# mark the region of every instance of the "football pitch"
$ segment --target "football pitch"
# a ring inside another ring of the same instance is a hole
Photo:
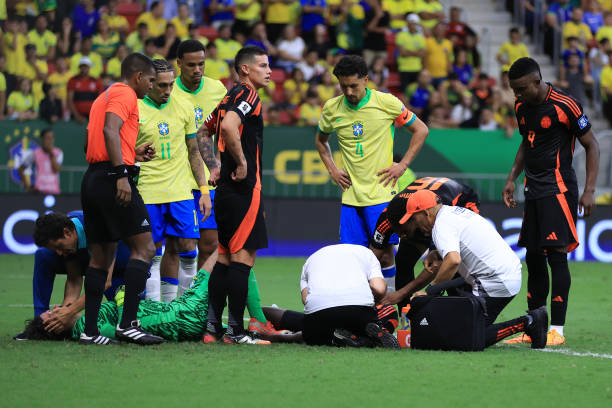
[[[0,365],[0,407],[117,407],[121,406],[156,407],[194,406],[319,407],[445,406],[452,407],[612,407],[612,268],[610,264],[594,263],[571,263],[572,279],[566,333],[567,345],[536,352],[525,345],[496,345],[482,352],[396,351],[377,349],[344,349],[285,344],[273,344],[269,346],[205,345],[201,343],[169,343],[147,348],[125,344],[107,347],[81,346],[72,342],[15,342],[11,337],[23,329],[23,322],[33,314],[31,288],[33,256],[0,255]],[[281,307],[300,311],[299,278],[304,258],[259,258],[255,267],[264,305],[277,304]],[[521,292],[501,314],[500,319],[506,320],[525,313],[525,282]],[[60,303],[65,279],[61,275],[56,279],[53,303]]]

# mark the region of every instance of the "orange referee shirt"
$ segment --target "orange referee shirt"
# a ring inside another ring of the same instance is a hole
[[[88,132],[88,140],[86,158],[87,162],[92,163],[106,161],[110,160],[107,151],[103,131],[105,119],[105,114],[108,112],[116,114],[123,120],[123,124],[120,130],[121,148],[122,156],[124,164],[132,166],[135,162],[135,146],[137,138],[139,123],[138,125],[139,114],[137,102],[137,96],[134,90],[125,83],[115,83],[104,92],[97,97],[92,106],[89,117],[90,121],[87,128]]]

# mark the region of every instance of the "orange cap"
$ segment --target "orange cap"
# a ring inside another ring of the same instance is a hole
[[[436,194],[428,190],[423,189],[410,194],[407,198],[406,202],[405,213],[403,217],[399,221],[400,224],[405,224],[410,218],[414,214],[427,209],[435,207],[438,203]]]

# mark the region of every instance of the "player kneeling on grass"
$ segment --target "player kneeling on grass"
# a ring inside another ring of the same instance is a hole
[[[303,267],[301,278],[301,285],[302,300],[305,306],[303,313],[273,308],[263,308],[267,318],[278,328],[289,328],[293,331],[302,331],[303,341],[309,345],[381,346],[386,348],[399,349],[399,344],[391,332],[397,324],[397,313],[394,321],[388,330],[383,330],[379,321],[379,316],[385,316],[387,322],[394,311],[392,306],[375,308],[375,299],[380,299],[386,293],[386,284],[381,271],[380,264],[372,252],[364,246],[348,244],[339,244],[322,248],[309,257]]]
[[[417,230],[422,234],[431,237],[442,258],[442,262],[430,287],[424,292],[417,292],[415,296],[427,294],[435,295],[453,284],[448,283],[457,272],[472,286],[472,293],[483,298],[487,312],[486,321],[485,345],[489,346],[515,333],[523,331],[532,337],[532,348],[544,348],[546,344],[546,333],[548,322],[548,317],[545,306],[528,311],[526,315],[503,323],[493,324],[499,314],[520,290],[522,266],[519,259],[490,223],[478,214],[464,208],[444,205],[436,194],[427,190],[420,190],[410,194],[403,194],[395,196],[388,206],[388,217],[392,227],[401,238],[412,236]]]
[[[192,287],[181,296],[168,303],[149,300],[144,300],[139,303],[137,317],[141,326],[148,332],[170,341],[196,341],[201,339],[206,328],[208,309],[208,282],[210,275],[206,269],[212,269],[217,257],[215,252],[207,261],[204,266],[193,279]],[[84,317],[74,314],[71,320],[61,332],[52,332],[47,329],[47,324],[52,316],[52,311],[47,311],[27,322],[23,335],[24,339],[35,340],[58,340],[71,339],[78,340],[84,329]],[[114,300],[102,304],[97,324],[101,334],[109,339],[109,343],[115,343],[115,329],[122,313],[123,305],[123,291],[119,291]],[[247,307],[261,310],[258,293],[254,293],[250,286],[247,301]],[[257,332],[258,336],[264,337],[272,341],[291,341],[293,336],[281,334],[269,335]],[[258,340],[258,344],[269,344],[269,341]]]
[[[62,332],[68,324],[72,321],[73,317],[85,307],[85,296],[82,292],[83,279],[90,257],[83,225],[83,211],[74,211],[66,215],[59,213],[51,213],[40,216],[35,222],[34,241],[39,247],[35,253],[34,263],[33,286],[34,318],[49,310],[49,305],[54,283],[55,276],[59,274],[66,274],[66,281],[63,300],[60,307],[56,307],[52,309],[46,323],[47,329],[53,332]],[[129,258],[129,250],[121,241],[118,246],[114,261],[108,271],[105,287],[105,296],[110,300],[114,295],[117,287],[124,284],[123,273]],[[14,340],[24,340],[22,333],[14,336]]]

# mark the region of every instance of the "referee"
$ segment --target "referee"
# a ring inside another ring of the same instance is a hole
[[[516,178],[525,170],[525,205],[522,226],[518,245],[527,249],[526,260],[528,271],[528,306],[530,310],[546,305],[550,286],[551,290],[551,324],[547,340],[547,346],[566,344],[563,329],[565,322],[571,279],[566,253],[573,251],[579,244],[575,225],[579,206],[587,217],[593,212],[595,187],[599,165],[599,145],[591,130],[591,125],[580,104],[573,98],[543,81],[538,63],[530,58],[519,58],[511,67],[509,72],[510,84],[516,96],[515,111],[522,139],[503,192],[504,203],[509,207],[517,206],[513,196]],[[577,180],[572,164],[576,138],[586,151],[586,181],[583,193],[579,202]],[[522,335],[506,342],[532,342],[528,336]],[[550,284],[547,263],[550,268]]]
[[[229,326],[223,341],[227,343],[252,344],[262,344],[259,340],[251,338],[244,329],[243,317],[247,293],[249,271],[255,262],[256,250],[267,247],[268,242],[261,198],[261,166],[263,146],[263,129],[262,106],[257,90],[269,84],[271,71],[267,54],[259,47],[245,47],[238,52],[235,58],[235,69],[239,76],[239,83],[235,84],[212,114],[205,120],[205,126],[200,127],[199,132],[218,135],[218,144],[221,160],[221,166],[214,206],[218,228],[219,256],[209,282],[209,318],[207,332],[203,339],[206,344],[220,339],[222,334],[221,318],[227,296],[229,313]]]
[[[86,156],[89,166],[83,178],[81,189],[81,199],[84,216],[85,231],[91,252],[91,258],[85,274],[85,328],[79,339],[80,343],[104,345],[117,342],[100,334],[97,323],[107,272],[113,261],[117,243],[121,239],[130,249],[131,255],[125,269],[126,290],[122,318],[116,329],[116,339],[144,345],[161,343],[163,338],[143,332],[137,319],[139,298],[145,288],[150,262],[155,252],[148,213],[134,182],[135,170],[135,160],[148,161],[156,154],[150,142],[135,149],[139,125],[138,99],[142,99],[151,88],[155,77],[154,67],[150,59],[140,53],[133,53],[126,57],[121,66],[122,81],[114,84],[96,98],[91,108],[86,147]]]

